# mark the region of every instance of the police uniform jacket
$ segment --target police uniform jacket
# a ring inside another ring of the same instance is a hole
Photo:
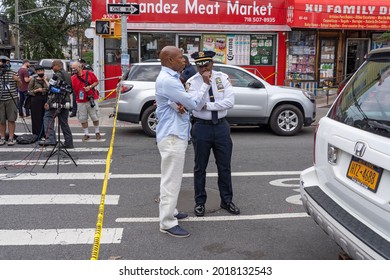
[[[233,88],[229,79],[228,75],[222,72],[216,71],[212,71],[211,80],[211,85],[213,94],[215,101],[211,103],[209,95],[206,95],[206,99],[203,107],[199,110],[194,110],[192,113],[195,118],[206,120],[212,120],[211,111],[218,111],[218,119],[224,118],[227,114],[227,110],[233,107],[234,103],[234,97]],[[189,94],[194,95],[199,95],[199,92],[209,91],[210,86],[203,82],[203,78],[199,72],[188,79],[186,84],[186,88]]]

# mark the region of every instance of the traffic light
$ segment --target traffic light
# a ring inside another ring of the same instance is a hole
[[[95,29],[96,35],[111,35],[111,22],[108,20],[96,20],[95,25]]]
[[[116,20],[115,22],[114,20],[114,37],[121,37],[121,21]]]

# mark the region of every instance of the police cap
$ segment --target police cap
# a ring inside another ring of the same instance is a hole
[[[199,52],[196,52],[191,55],[192,59],[193,58],[196,65],[204,65],[210,62],[211,61],[213,61],[213,57],[214,57],[216,53],[213,51],[203,51]]]

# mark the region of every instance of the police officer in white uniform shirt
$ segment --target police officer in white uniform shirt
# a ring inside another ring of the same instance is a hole
[[[233,144],[230,135],[230,126],[225,118],[228,109],[232,108],[234,104],[234,96],[232,86],[227,75],[221,72],[213,71],[213,58],[216,52],[210,51],[196,52],[191,55],[194,60],[197,67],[198,73],[187,80],[186,89],[190,95],[199,95],[206,90],[209,91],[205,104],[200,111],[192,111],[194,121],[191,133],[195,155],[194,178],[195,202],[194,212],[196,216],[204,216],[205,212],[205,206],[207,198],[206,188],[206,171],[211,150],[213,151],[217,166],[218,172],[218,185],[221,202],[220,206],[232,214],[240,214],[240,209],[232,202],[233,196],[231,173],[231,160]]]

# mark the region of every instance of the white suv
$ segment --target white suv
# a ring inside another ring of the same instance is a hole
[[[368,54],[367,60],[356,72],[335,101],[326,116],[320,120],[315,134],[314,157],[314,166],[305,170],[301,174],[301,183],[300,190],[304,207],[307,212],[326,233],[353,259],[390,259],[390,47],[373,51]]]
[[[316,111],[316,107],[314,95],[307,91],[295,88],[275,86],[271,85],[265,81],[241,67],[214,63],[213,70],[223,72],[228,75],[232,83],[235,96],[235,103],[233,108],[229,110],[226,118],[230,124],[237,125],[269,125],[274,133],[285,136],[289,136],[294,135],[300,131],[303,126],[308,126],[315,121]],[[157,123],[155,111],[155,81],[161,69],[161,62],[145,62],[133,64],[128,74],[123,77],[120,98],[117,115],[118,120],[136,123],[141,122],[144,132],[149,136],[155,136],[155,131]]]

